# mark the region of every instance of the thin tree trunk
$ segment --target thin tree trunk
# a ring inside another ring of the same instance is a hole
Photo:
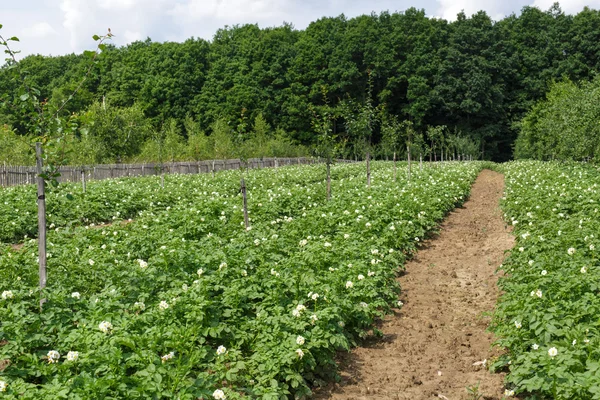
[[[38,222],[38,247],[39,269],[39,281],[40,289],[45,289],[47,282],[47,256],[46,251],[47,247],[46,238],[46,213],[45,190],[45,182],[42,176],[43,171],[42,150],[41,143],[37,142],[36,147],[37,186]],[[40,300],[40,308],[41,308],[46,299],[42,298]]]

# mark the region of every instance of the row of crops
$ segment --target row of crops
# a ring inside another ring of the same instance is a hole
[[[119,180],[89,185],[85,196],[74,186],[66,186],[53,194],[60,204],[70,191],[75,197],[68,210],[57,207],[50,218],[55,227],[48,236],[48,288],[41,294],[37,288],[36,242],[29,239],[21,249],[3,245],[0,256],[0,380],[0,388],[5,398],[44,399],[57,398],[84,399],[213,398],[217,399],[301,397],[335,373],[334,352],[354,345],[371,332],[375,319],[399,306],[397,277],[407,255],[415,251],[420,240],[453,208],[464,201],[483,163],[447,163],[428,166],[413,172],[410,182],[401,173],[395,182],[391,163],[373,162],[372,187],[366,187],[364,165],[336,165],[332,171],[332,200],[326,202],[324,166],[307,166],[247,172],[251,230],[244,230],[238,172],[228,172],[215,176],[166,176],[163,190],[153,178]],[[14,196],[20,207],[34,214],[24,189],[11,189],[0,196]],[[87,210],[96,210],[98,220],[113,220],[114,224],[90,227]],[[18,225],[33,235],[31,218],[25,217]],[[5,232],[5,239],[13,240],[25,231]],[[124,225],[120,220],[132,216],[134,220]],[[6,209],[14,218],[21,213]],[[40,313],[40,298],[46,300]]]
[[[93,226],[133,218],[145,211],[158,212],[182,202],[188,202],[199,197],[217,193],[232,194],[240,187],[239,172],[219,173],[217,180],[206,174],[169,176],[161,186],[160,177],[126,178],[88,182],[85,194],[81,185],[70,183],[61,184],[58,188],[49,187],[47,197],[48,224],[52,229],[71,228],[83,225]],[[0,193],[0,243],[17,243],[31,238],[37,235],[37,202],[36,187],[31,184],[3,189]],[[280,172],[270,169],[257,172],[252,170],[248,172],[250,180],[257,179],[260,186],[264,176],[272,187],[279,187],[282,183],[291,184],[311,185],[322,179],[322,174],[318,168],[306,168],[304,174]],[[339,167],[335,172],[334,179],[345,178],[351,171]]]
[[[593,165],[534,162],[514,162],[502,166],[506,179],[506,189],[502,204],[507,222],[513,226],[517,241],[515,247],[502,266],[504,276],[499,283],[504,292],[496,309],[493,328],[500,339],[498,343],[507,348],[507,353],[496,362],[495,368],[508,370],[509,389],[530,399],[600,399],[600,265],[599,260],[600,240],[600,171]]]

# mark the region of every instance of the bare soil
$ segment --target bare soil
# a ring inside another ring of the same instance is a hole
[[[450,400],[475,399],[501,399],[504,392],[502,374],[491,374],[486,368],[474,364],[498,355],[498,350],[492,349],[493,335],[486,331],[498,295],[496,270],[504,258],[504,252],[513,246],[513,238],[501,217],[498,202],[503,192],[504,180],[501,174],[485,169],[474,183],[469,200],[463,206],[450,213],[442,225],[439,236],[425,242],[424,246],[406,266],[406,273],[399,278],[402,288],[400,299],[404,302],[403,308],[383,321],[380,327],[384,335],[382,339],[372,339],[348,353],[340,354],[339,361],[342,381],[315,391],[315,399],[446,399]],[[479,397],[471,396],[466,389],[477,385]]]

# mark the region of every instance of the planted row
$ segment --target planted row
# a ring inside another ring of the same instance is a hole
[[[495,367],[509,370],[507,381],[514,392],[532,399],[600,399],[600,296],[600,266],[598,254],[600,247],[599,193],[600,173],[596,167],[587,164],[569,163],[513,162],[505,166],[506,188],[502,204],[507,223],[513,225],[517,241],[513,250],[502,266],[505,275],[499,280],[503,294],[495,311],[494,330],[500,338],[499,344],[508,349],[507,354],[499,359]]]
[[[335,166],[347,174],[333,181],[333,196],[330,202],[313,199],[326,186],[320,181],[310,186],[290,185],[288,194],[272,190],[272,175],[256,176],[252,229],[243,230],[239,193],[226,198],[209,194],[194,204],[177,204],[160,212],[145,212],[130,224],[102,230],[82,229],[60,231],[51,235],[53,254],[49,262],[49,289],[40,294],[35,287],[35,254],[29,246],[0,257],[0,272],[6,297],[0,308],[4,346],[0,347],[0,356],[11,363],[2,373],[9,397],[36,398],[181,398],[276,398],[307,395],[310,387],[332,377],[335,370],[334,351],[349,348],[368,333],[375,319],[398,305],[396,276],[406,255],[414,251],[426,232],[434,228],[445,213],[464,200],[482,164],[447,163],[440,167],[427,167],[408,182],[403,178],[394,183],[390,163],[373,163],[373,187],[365,187],[364,165]],[[289,202],[280,199],[294,199],[294,214],[286,212]],[[43,311],[39,312],[39,297],[47,299]],[[297,168],[297,180],[305,174],[304,168]]]

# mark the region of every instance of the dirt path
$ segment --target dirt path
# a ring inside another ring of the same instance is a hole
[[[502,262],[504,251],[512,247],[513,239],[502,220],[498,204],[503,191],[504,180],[501,174],[486,170],[480,174],[473,187],[470,198],[463,207],[452,212],[444,222],[439,236],[426,242],[415,258],[406,264],[406,274],[399,279],[402,287],[401,299],[405,304],[401,311],[387,318],[382,325],[384,339],[371,341],[343,356],[340,362],[342,382],[317,393],[315,397],[319,399],[441,399],[456,400],[478,398],[469,395],[466,388],[479,384],[479,394],[483,395],[482,399],[501,399],[503,375],[494,375],[474,363],[488,359],[493,355],[490,346],[494,337],[485,331],[490,319],[481,314],[493,310],[498,294],[495,270]]]

